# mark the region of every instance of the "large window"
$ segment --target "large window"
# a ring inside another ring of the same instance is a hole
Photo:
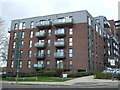
[[[22,29],[25,29],[25,22],[23,22],[22,25]]]
[[[16,23],[15,22],[14,30],[17,30],[18,28],[18,24]]]
[[[49,29],[48,32],[48,36],[51,36],[51,29]]]
[[[71,26],[69,29],[69,35],[73,35],[73,28]]]
[[[30,26],[30,28],[33,28],[34,27],[34,23],[35,22],[31,21]]]
[[[32,40],[30,40],[29,42],[29,46],[31,49],[32,45]]]
[[[30,31],[30,38],[33,38],[33,31]]]
[[[15,52],[13,50],[12,53],[11,58],[15,58]]]
[[[93,70],[93,62],[89,60],[88,61],[88,66],[89,70]]]
[[[24,41],[18,41],[17,44],[17,48],[23,48],[24,44]]]
[[[92,18],[88,17],[88,23],[91,27],[91,19]]]
[[[50,57],[50,50],[48,48],[47,53],[47,57]]]
[[[42,60],[37,62],[38,64],[42,64],[43,65],[44,64]]]
[[[15,31],[13,38],[16,39],[17,35]]]
[[[91,58],[92,58],[92,50],[88,49],[88,57]]]
[[[69,38],[69,46],[72,46],[73,44],[73,38]]]
[[[32,56],[32,51],[30,49],[28,52],[28,57],[31,58]]]
[[[18,32],[18,39],[23,39],[24,38],[24,34],[26,33],[23,32]]]
[[[11,64],[10,67],[13,68],[14,66],[14,62],[15,61],[11,60]]]
[[[13,48],[16,48],[16,42],[14,40],[13,44]]]
[[[51,40],[49,38],[47,42],[48,44],[49,47],[51,43]]]
[[[23,54],[23,50],[17,50],[16,53],[16,58],[22,58]]]
[[[31,68],[31,60],[28,60],[28,68]]]
[[[22,68],[22,60],[17,60],[16,63],[16,68]]]
[[[71,60],[69,60],[69,69],[72,70],[73,66],[73,61]]]
[[[91,35],[91,30],[89,26],[88,29],[88,35]]]
[[[92,46],[92,41],[89,37],[88,40],[88,46]]]
[[[57,64],[56,67],[59,68],[64,68],[63,61],[64,60],[57,60]]]
[[[73,50],[71,49],[69,49],[69,57],[72,57],[73,55]]]
[[[50,60],[47,60],[46,63],[46,68],[50,68]]]

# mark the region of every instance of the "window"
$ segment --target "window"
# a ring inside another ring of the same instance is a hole
[[[88,49],[88,57],[91,58],[92,58],[92,50]]]
[[[30,38],[33,38],[33,31],[30,31]]]
[[[69,35],[73,35],[73,28],[69,28]]]
[[[22,29],[22,23],[19,24],[19,29]]]
[[[22,29],[25,29],[25,22],[23,22],[22,25]]]
[[[63,61],[64,60],[57,60],[57,64],[56,67],[59,68],[64,68]]]
[[[29,46],[31,49],[32,45],[32,40],[30,40],[29,42]]]
[[[48,46],[50,46],[51,40],[49,38],[47,44],[48,42]]]
[[[13,48],[16,48],[16,42],[14,40],[13,44]]]
[[[14,62],[15,61],[11,60],[11,66],[9,67],[13,68],[14,66]]]
[[[48,36],[51,36],[51,29],[49,29],[48,32]]]
[[[89,37],[88,40],[88,46],[92,46],[92,41]]]
[[[17,35],[15,31],[14,36],[13,38],[16,39]]]
[[[18,24],[16,23],[15,22],[14,30],[17,30],[18,28]]]
[[[22,60],[17,60],[16,63],[16,68],[22,68]]]
[[[22,68],[22,60],[20,60],[20,67],[18,68]]]
[[[31,60],[28,60],[28,68],[31,68]]]
[[[16,53],[16,58],[22,58],[23,52],[23,50],[17,50]]]
[[[69,46],[72,46],[73,44],[73,38],[69,38]]]
[[[50,50],[48,48],[47,53],[47,57],[50,57]]]
[[[50,68],[50,60],[47,60],[46,63],[46,68]]]
[[[20,39],[24,38],[24,32],[18,32],[18,39]]]
[[[28,52],[28,57],[31,58],[32,56],[32,51],[30,49]]]
[[[88,17],[88,24],[91,25],[91,19],[92,18]]]
[[[69,57],[72,57],[73,55],[73,50],[71,49],[69,49]]]
[[[98,32],[99,29],[97,25],[95,23],[95,30]]]
[[[12,55],[11,58],[15,58],[15,53],[16,52],[12,51]]]
[[[39,63],[37,64],[42,64],[43,66],[43,61],[42,60],[37,62]]]
[[[91,30],[89,26],[88,29],[88,35],[91,35]]]
[[[18,41],[17,44],[17,48],[23,48],[24,42],[25,41]]]
[[[31,20],[30,27],[31,28],[33,28],[34,24],[33,20],[32,22]]]
[[[44,55],[44,50],[39,50],[38,52],[38,56]]]
[[[73,64],[72,60],[69,60],[69,69],[72,70]]]
[[[88,66],[89,70],[93,70],[93,62],[89,60],[88,61]]]

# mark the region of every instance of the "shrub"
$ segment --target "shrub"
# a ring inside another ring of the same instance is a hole
[[[95,74],[95,78],[98,79],[111,79],[112,78],[112,74],[108,73],[104,73],[98,72],[96,73]]]
[[[43,76],[55,76],[56,72],[55,70],[47,70],[49,71],[45,71],[43,72]]]
[[[118,74],[118,80],[120,80],[120,74]]]

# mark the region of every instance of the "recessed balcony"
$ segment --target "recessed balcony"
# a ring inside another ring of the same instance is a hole
[[[108,21],[105,21],[104,24],[104,28],[110,28],[110,25]]]
[[[37,48],[45,48],[45,43],[41,43],[37,42],[37,44],[36,42],[34,46]]]
[[[54,46],[58,47],[56,48],[61,48],[65,47],[65,42],[63,41],[56,41],[58,42],[54,42]]]
[[[55,36],[60,37],[65,37],[65,35],[66,37],[65,32],[62,32],[58,30],[55,30]]]
[[[61,19],[57,19],[53,21],[53,25],[56,26],[61,26],[72,25],[73,23],[73,19],[71,18],[65,18]]]
[[[36,32],[35,35],[35,37],[40,38],[45,38],[46,37],[46,33],[44,32]]]
[[[41,54],[35,53],[34,56],[36,59],[44,59],[45,58],[45,54]]]
[[[41,21],[37,23],[36,26],[38,28],[50,28],[52,26],[52,22],[50,21]]]
[[[34,64],[33,67],[35,69],[43,69],[45,67],[44,64]]]
[[[61,59],[65,58],[65,53],[61,52],[63,53],[59,52],[55,52],[54,55],[55,58]]]

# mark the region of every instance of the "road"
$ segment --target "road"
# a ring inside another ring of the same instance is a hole
[[[87,82],[89,83],[86,82],[84,83],[77,83],[70,86],[66,86],[60,85],[62,86],[52,85],[29,85],[15,84],[4,84],[6,83],[2,84],[2,88],[118,88],[118,83],[115,82],[111,83],[107,82],[109,83],[93,83]]]

